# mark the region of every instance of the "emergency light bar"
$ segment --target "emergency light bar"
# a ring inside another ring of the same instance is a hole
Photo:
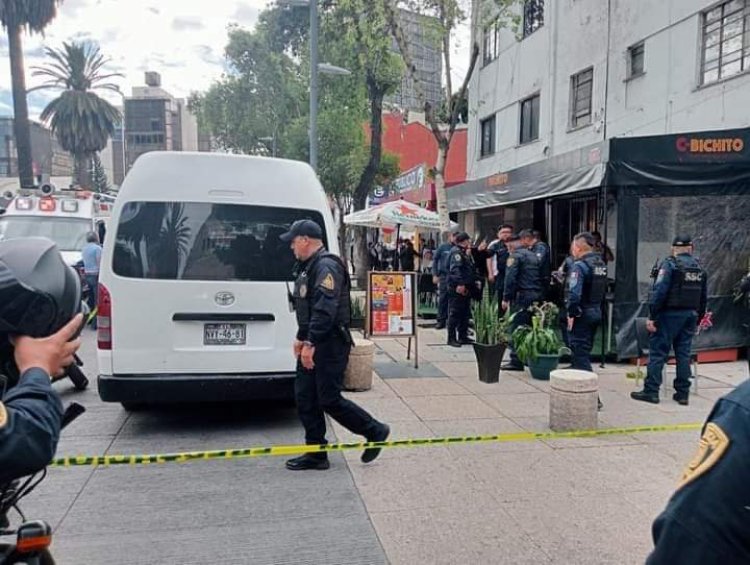
[[[51,198],[44,198],[39,200],[39,210],[43,212],[54,212],[56,208],[56,203],[55,199]]]

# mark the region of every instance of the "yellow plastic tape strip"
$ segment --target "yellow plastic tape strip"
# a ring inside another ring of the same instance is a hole
[[[579,438],[659,432],[692,431],[702,429],[703,423],[688,423],[684,424],[656,425],[621,428],[611,428],[562,432],[525,432],[475,436],[464,436],[395,440],[379,442],[341,443],[322,445],[288,445],[162,454],[81,456],[74,456],[58,458],[51,463],[51,467],[134,465],[175,462],[180,463],[199,460],[210,460],[252,458],[256,457],[301,455],[305,453],[328,452],[374,448],[416,447],[499,442],[503,443],[572,438]]]

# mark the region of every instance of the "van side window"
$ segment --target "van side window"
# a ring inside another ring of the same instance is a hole
[[[252,205],[185,202],[129,202],[124,205],[116,231],[113,259],[113,270],[116,275],[130,278],[208,281],[260,281],[267,282],[292,280],[292,271],[295,260],[288,244],[278,238],[296,220],[306,218],[316,221],[326,233],[322,216],[318,211]]]

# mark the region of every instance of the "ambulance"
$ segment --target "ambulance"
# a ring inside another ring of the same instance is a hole
[[[74,265],[81,260],[81,252],[86,243],[87,232],[95,231],[102,237],[105,233],[107,224],[114,202],[113,196],[74,189],[58,189],[53,184],[43,184],[37,189],[21,189],[15,194],[5,194],[8,203],[0,216],[0,240],[28,237],[45,237],[55,242],[68,265]]]

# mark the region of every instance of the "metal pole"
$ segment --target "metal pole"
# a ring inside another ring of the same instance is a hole
[[[310,122],[309,129],[310,165],[317,173],[318,157],[318,138],[317,123],[318,101],[318,60],[319,56],[318,47],[318,11],[317,0],[310,0]]]

